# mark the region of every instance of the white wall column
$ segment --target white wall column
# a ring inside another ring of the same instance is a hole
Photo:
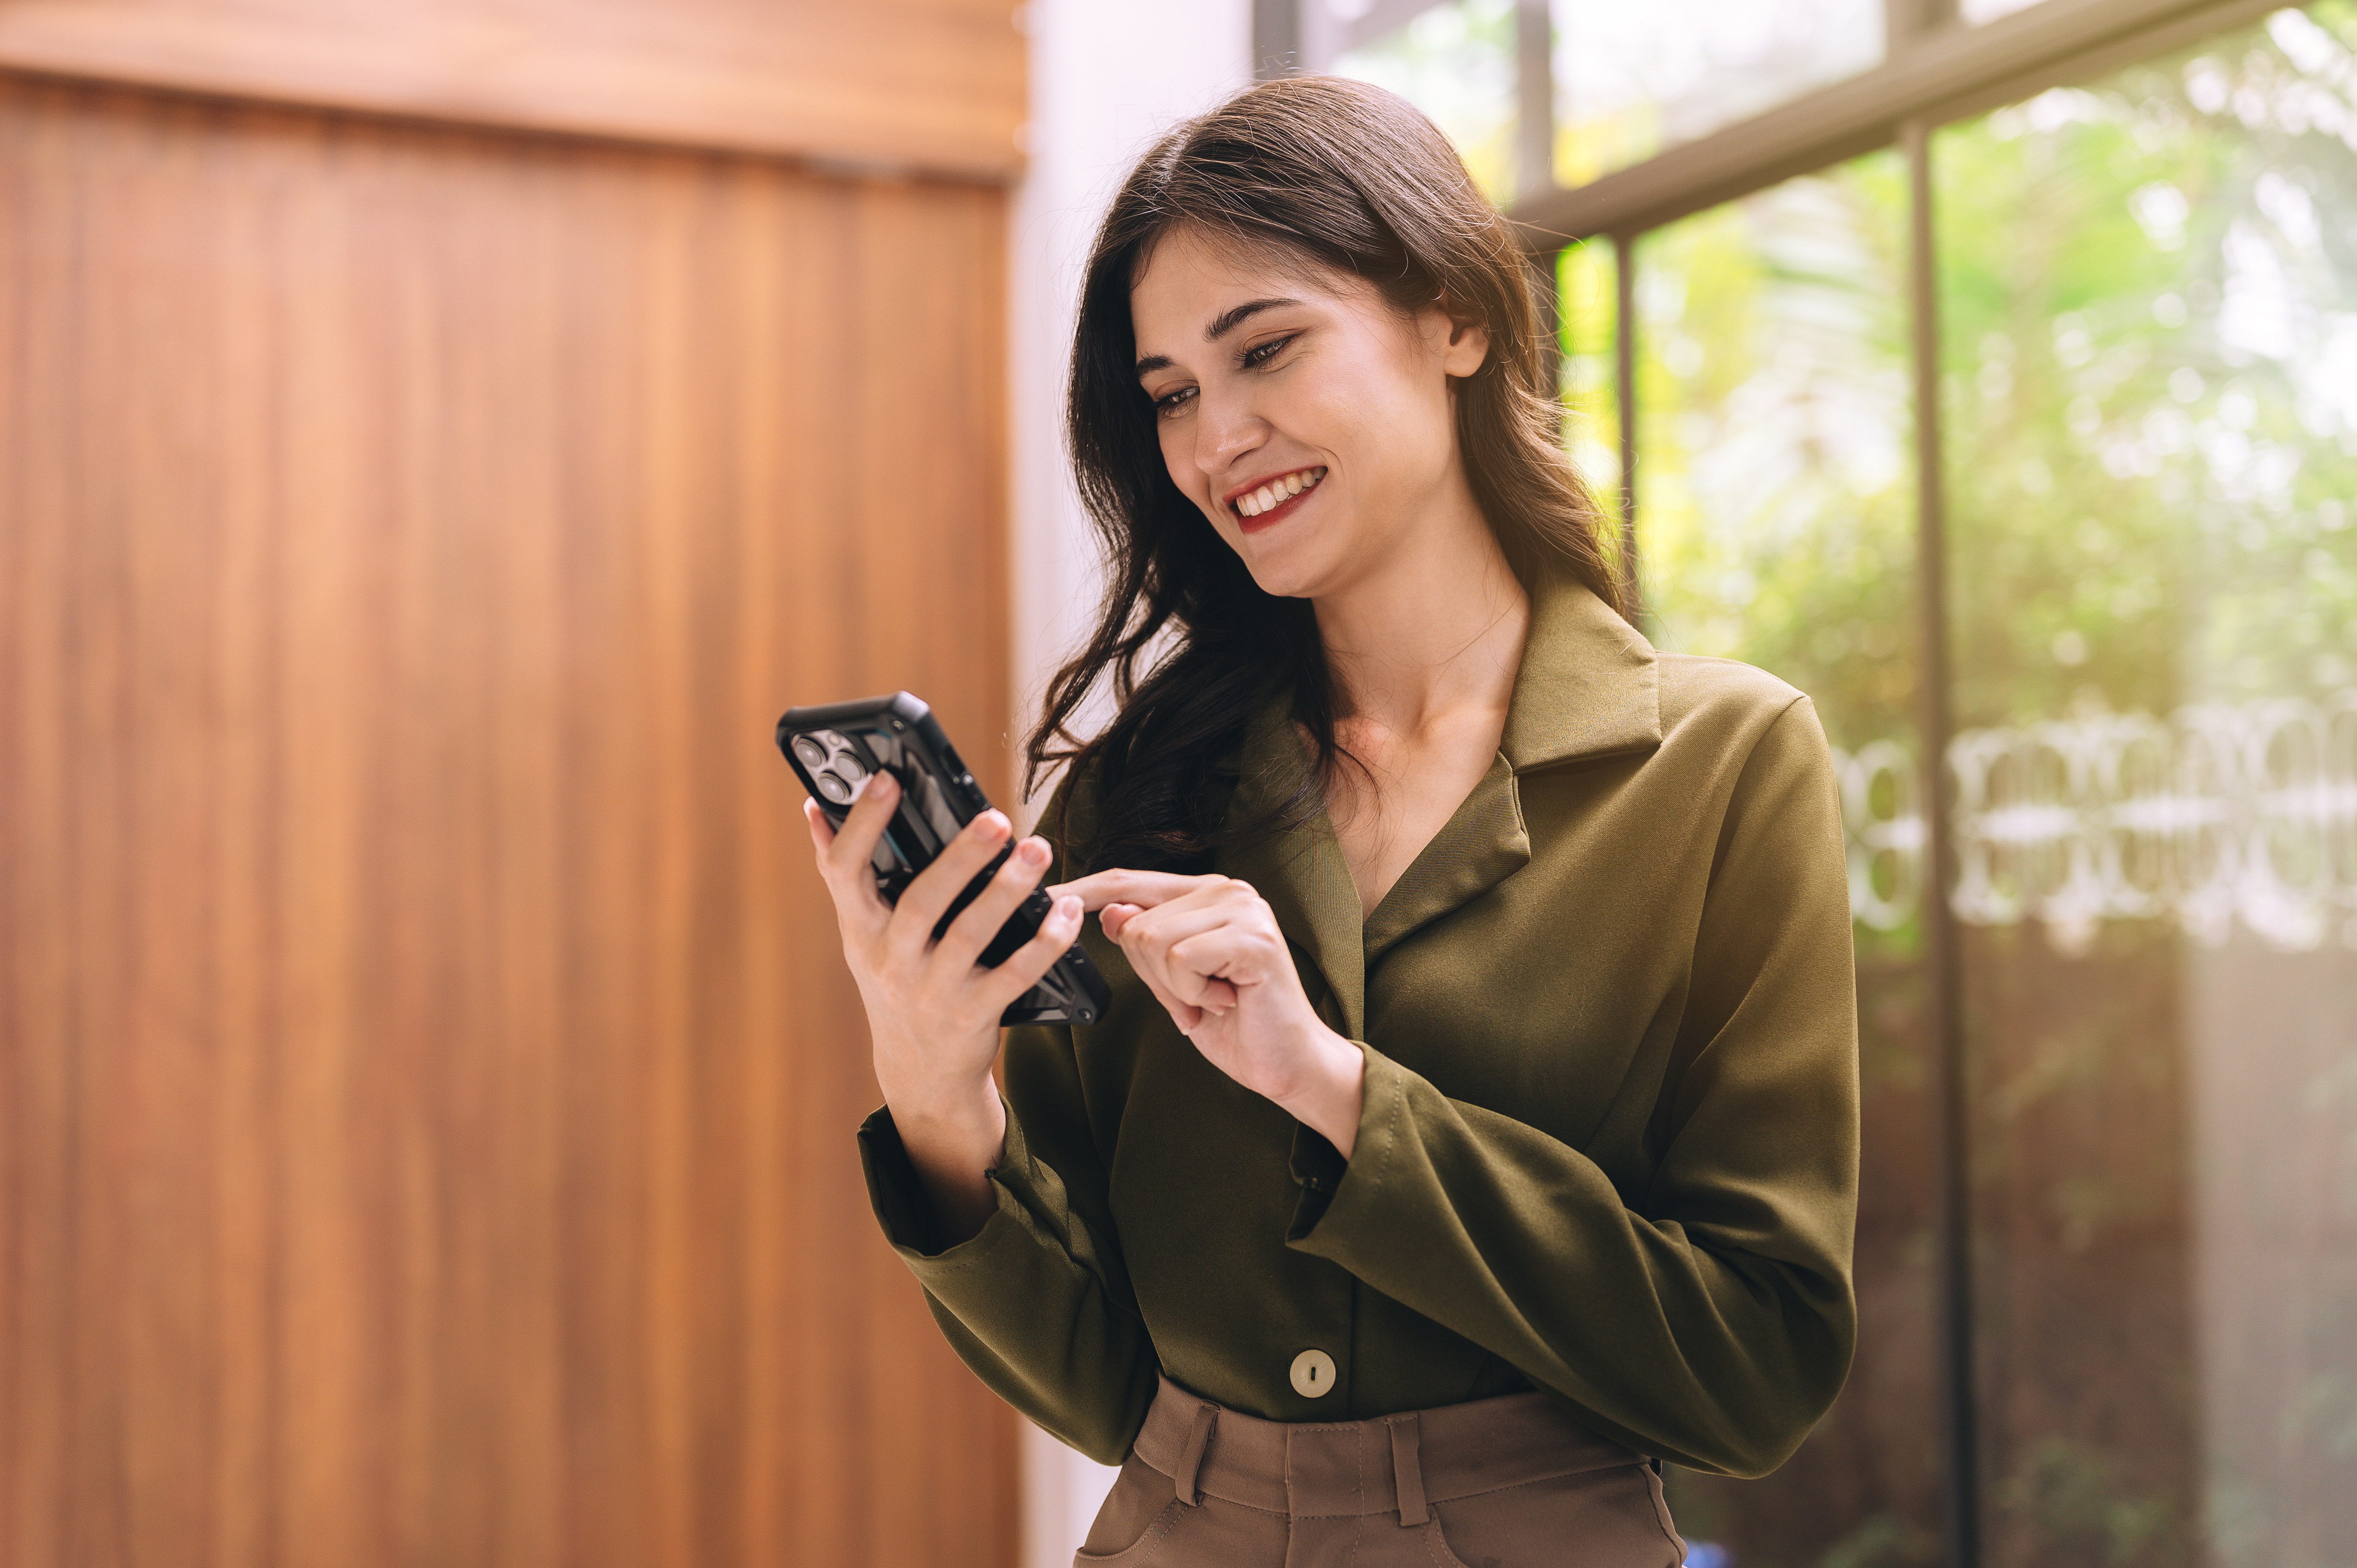
[[[1173,122],[1209,108],[1250,81],[1251,0],[1032,0],[1023,10],[1030,39],[1029,165],[1016,201],[1011,243],[1009,332],[1015,711],[1019,736],[1036,717],[1045,682],[1084,630],[1100,585],[1095,545],[1071,482],[1062,439],[1062,394],[1079,284],[1092,232],[1114,188],[1140,153]],[[1024,1568],[1067,1568],[1114,1474],[1027,1425],[1023,1460]],[[1017,817],[1028,824],[1038,802]]]

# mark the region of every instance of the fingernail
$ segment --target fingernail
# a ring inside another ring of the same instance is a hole
[[[1024,865],[1034,866],[1045,864],[1049,857],[1046,846],[1036,840],[1029,840],[1017,846],[1016,854]]]
[[[866,788],[878,792],[888,794],[898,791],[898,783],[894,776],[888,772],[879,772],[870,776]]]
[[[1056,911],[1060,918],[1075,920],[1082,913],[1082,900],[1076,895],[1069,895],[1059,899]]]

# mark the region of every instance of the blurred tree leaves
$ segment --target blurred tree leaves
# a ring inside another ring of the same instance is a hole
[[[2060,90],[1941,134],[1934,146],[1943,338],[1943,373],[1960,713],[1965,723],[2017,723],[2062,715],[2075,702],[2162,713],[2189,701],[2327,693],[2357,667],[2357,6],[2337,0],[2082,89]]]

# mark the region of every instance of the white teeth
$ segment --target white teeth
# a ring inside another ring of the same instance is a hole
[[[1268,482],[1255,490],[1237,499],[1233,505],[1240,514],[1246,517],[1256,517],[1316,486],[1326,477],[1327,469],[1321,467],[1304,471],[1297,471]]]

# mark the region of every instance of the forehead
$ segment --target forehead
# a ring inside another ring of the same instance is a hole
[[[1206,327],[1226,311],[1249,300],[1285,297],[1308,303],[1351,304],[1372,297],[1372,290],[1355,276],[1332,271],[1308,257],[1219,240],[1184,227],[1162,237],[1151,249],[1132,284],[1130,296],[1134,332],[1141,353],[1177,356],[1180,350],[1201,343]]]

